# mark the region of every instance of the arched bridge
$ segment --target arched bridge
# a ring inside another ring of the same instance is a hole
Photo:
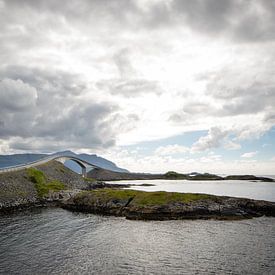
[[[48,156],[46,157],[33,162],[29,162],[29,163],[12,166],[4,168],[0,168],[0,173],[4,173],[8,172],[17,171],[32,167],[38,166],[46,163],[50,161],[55,160],[60,162],[64,164],[66,160],[71,160],[77,163],[82,169],[82,176],[85,177],[87,176],[87,168],[100,168],[100,167],[91,163],[74,156],[64,155],[56,155],[54,156]]]

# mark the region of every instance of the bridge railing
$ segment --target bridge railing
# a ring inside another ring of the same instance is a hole
[[[20,164],[11,166],[5,167],[0,168],[0,173],[11,171],[14,171],[23,169],[27,168],[44,163],[49,161],[53,159],[55,157],[51,156],[47,156],[47,157],[42,158],[38,160],[30,162],[24,164]]]
[[[58,159],[59,158],[63,158],[74,159],[82,162],[89,166],[95,167],[95,168],[99,167],[88,162],[84,160],[78,159],[77,157],[66,155],[54,155],[52,156],[47,156],[38,160],[30,162],[24,164],[20,164],[7,167],[0,168],[0,173],[4,173],[13,171],[17,171],[28,168],[43,164],[52,160]]]

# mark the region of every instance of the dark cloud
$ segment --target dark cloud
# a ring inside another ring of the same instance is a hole
[[[8,79],[4,79],[0,81],[0,92],[1,90],[0,96],[1,108],[2,112],[18,111],[19,112],[23,111],[28,108],[32,108],[36,103],[37,97],[37,93],[36,89],[28,84],[24,83],[22,80],[16,79],[18,80]]]
[[[264,83],[258,82],[254,82],[250,85],[245,84],[247,85],[243,88],[239,86],[246,85],[243,83],[239,83],[238,86],[231,86],[231,83],[228,83],[229,87],[224,84],[220,86],[219,83],[214,80],[208,86],[209,91],[208,92],[214,99],[219,101],[222,105],[222,108],[215,114],[222,116],[232,116],[244,114],[255,114],[261,112],[268,113],[275,105],[275,83],[273,83],[273,79],[268,80],[270,81]]]
[[[75,147],[86,148],[93,148],[105,146],[112,146],[115,142],[116,132],[114,128],[117,123],[122,123],[126,120],[117,114],[115,122],[113,119],[119,108],[110,102],[94,100],[90,101],[91,97],[85,97],[85,92],[80,98],[81,89],[85,86],[78,80],[77,76],[73,77],[61,72],[54,74],[39,70],[16,67],[18,68],[7,68],[7,70],[1,72],[3,79],[0,83],[0,115],[1,119],[0,130],[0,134],[1,138],[9,138],[20,137],[25,139],[42,138],[56,142],[64,141],[64,145],[69,142]],[[28,146],[32,146],[31,142]]]
[[[263,42],[275,39],[275,14],[274,1],[270,0],[261,0],[257,1],[247,0],[234,0],[230,1],[224,0],[205,0],[207,1],[197,0],[190,1],[186,0],[174,0],[172,3],[172,12],[174,12],[176,17],[192,29],[204,34],[229,38],[236,41],[259,42]]]
[[[91,1],[85,0],[78,1],[74,0],[67,1],[65,6],[61,1],[43,0],[31,1],[9,0],[4,2],[5,6],[2,10],[7,9],[0,20],[2,31],[12,31],[9,22],[18,23],[13,26],[25,26],[25,30],[20,34],[20,30],[13,29],[20,35],[15,36],[18,42],[28,44],[28,34],[36,34],[37,41],[43,40],[43,36],[40,31],[45,31],[49,28],[64,28],[64,22],[74,27],[79,28],[88,32],[96,30],[106,31],[112,35],[112,31],[118,32],[129,31],[152,30],[161,28],[172,29],[176,26],[181,27],[185,27],[206,35],[210,35],[217,38],[218,36],[233,39],[237,41],[260,42],[274,40],[275,36],[275,14],[274,1],[270,0],[261,0],[257,1],[247,0],[173,0],[168,2],[164,1],[149,2],[142,5],[138,1],[122,0],[95,0]],[[31,24],[32,20],[36,20],[38,24]],[[48,21],[43,21],[44,17]]]
[[[36,91],[41,94],[42,97],[46,90],[47,93],[58,96],[63,97],[80,94],[88,88],[85,82],[81,80],[81,76],[79,75],[59,70],[53,69],[50,70],[46,69],[35,68],[26,66],[12,66],[2,67],[0,70],[0,76],[2,79],[7,78],[14,80],[18,80],[31,86],[40,88]]]
[[[199,31],[206,32],[217,33],[222,31],[230,26],[230,17],[234,16],[234,12],[236,12],[239,5],[238,1],[216,0],[209,0],[205,1],[197,0],[193,1],[183,0],[176,0],[172,2],[173,11],[191,27]]]

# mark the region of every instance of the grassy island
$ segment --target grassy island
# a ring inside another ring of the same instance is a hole
[[[106,215],[123,216],[128,219],[157,220],[184,219],[239,219],[255,217],[263,215],[275,216],[275,203],[248,199],[219,196],[203,194],[167,192],[162,191],[154,192],[149,192],[132,190],[112,189],[99,189],[101,190],[83,191],[78,193],[63,204],[64,208],[76,211],[80,211]]]

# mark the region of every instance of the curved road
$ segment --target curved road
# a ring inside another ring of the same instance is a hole
[[[12,166],[3,168],[0,168],[0,173],[4,173],[8,172],[17,171],[32,167],[38,166],[46,163],[50,161],[55,160],[59,161],[63,163],[67,160],[71,160],[74,161],[80,165],[82,169],[82,175],[85,176],[86,176],[86,168],[89,166],[91,166],[95,168],[102,168],[98,166],[83,160],[74,156],[64,155],[58,155],[56,156],[48,156],[46,157],[33,162],[29,162],[29,163]]]

